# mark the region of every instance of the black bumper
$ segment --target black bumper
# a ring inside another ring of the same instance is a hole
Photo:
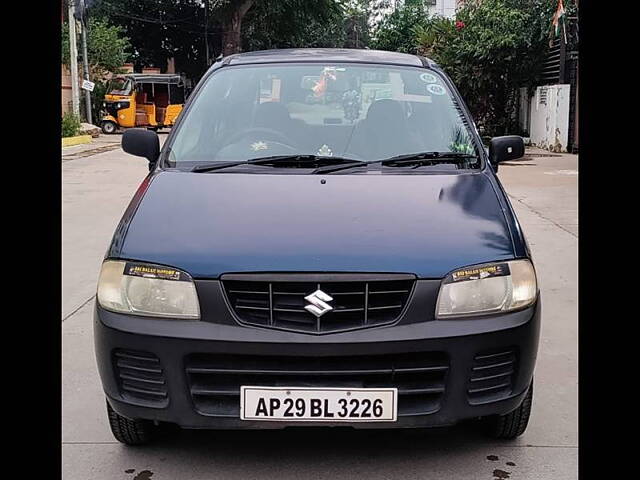
[[[465,419],[509,412],[518,407],[532,379],[540,331],[540,301],[528,309],[507,314],[464,320],[431,321],[319,336],[205,322],[161,320],[115,314],[95,306],[94,331],[97,362],[105,393],[114,410],[125,417],[171,422],[186,428],[221,429],[250,428],[282,428],[297,423],[244,421],[239,419],[239,384],[257,384],[301,386],[371,386],[369,379],[376,382],[376,386],[421,387],[420,382],[429,382],[424,394],[400,396],[397,423],[352,423],[355,428],[427,427],[451,425]],[[225,388],[238,388],[237,395],[211,396],[220,378],[224,378]],[[412,373],[403,378],[402,365],[421,366],[426,374]],[[155,393],[127,379],[141,373]],[[288,370],[280,375],[260,376],[268,368]],[[355,364],[362,375],[347,375],[340,369],[348,369]],[[221,365],[233,374],[217,374]],[[291,374],[302,367],[306,375]],[[328,375],[336,369],[339,376]],[[313,375],[317,368],[323,375]]]

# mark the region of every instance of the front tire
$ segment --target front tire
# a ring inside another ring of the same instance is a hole
[[[511,412],[504,415],[499,415],[488,417],[482,419],[487,434],[492,438],[509,440],[514,439],[524,433],[527,427],[529,421],[533,397],[533,381],[527,392],[523,401],[520,406]]]
[[[155,427],[149,420],[132,420],[122,416],[115,412],[107,400],[107,410],[110,427],[113,435],[118,441],[127,445],[141,445],[149,443],[153,438],[155,431]]]
[[[117,125],[114,122],[110,121],[105,121],[103,122],[102,122],[101,126],[103,133],[108,134],[112,134],[116,133],[117,129]]]

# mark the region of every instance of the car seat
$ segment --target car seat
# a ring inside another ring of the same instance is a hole
[[[400,102],[389,99],[382,99],[374,102],[370,105],[365,118],[356,125],[351,146],[348,151],[366,159],[378,159],[400,154],[413,152],[420,147],[408,128],[407,117]]]
[[[277,131],[298,144],[305,144],[302,137],[304,134],[304,122],[291,118],[289,111],[281,102],[265,102],[258,105],[255,111],[253,126],[257,128],[265,128]]]

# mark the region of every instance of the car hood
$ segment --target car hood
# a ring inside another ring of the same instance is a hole
[[[455,268],[480,263],[514,258],[513,244],[501,205],[488,177],[484,174],[384,174],[330,175],[199,173],[163,171],[148,179],[147,189],[125,227],[126,235],[115,256],[167,265],[182,269],[196,278],[215,278],[227,272],[381,272],[413,273],[422,278],[440,278]]]

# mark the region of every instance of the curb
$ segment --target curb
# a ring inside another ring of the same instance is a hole
[[[81,136],[67,137],[62,137],[62,147],[72,146],[82,144],[90,143],[92,139],[92,135],[79,135]]]

